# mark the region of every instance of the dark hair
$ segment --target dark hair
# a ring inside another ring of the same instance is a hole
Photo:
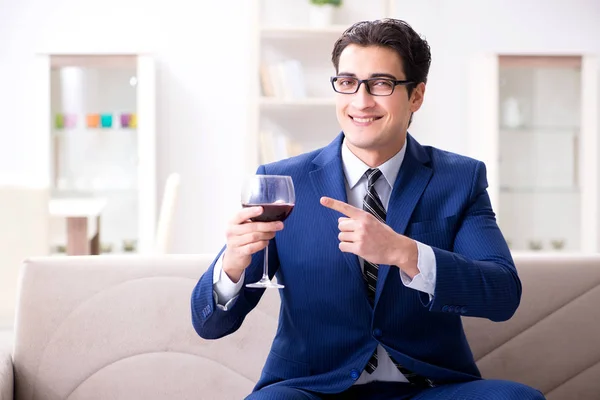
[[[332,52],[332,61],[337,74],[339,65],[339,59],[342,52],[348,45],[354,44],[362,46],[380,46],[393,49],[400,57],[405,75],[405,79],[416,83],[407,87],[409,96],[416,85],[421,82],[426,83],[431,61],[430,48],[426,40],[420,37],[406,21],[395,19],[383,19],[371,21],[363,21],[356,23],[346,30],[336,42]]]

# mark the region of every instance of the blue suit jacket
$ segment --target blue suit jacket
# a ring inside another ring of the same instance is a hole
[[[296,189],[296,205],[283,230],[271,241],[269,257],[271,277],[274,273],[285,288],[280,290],[281,304],[278,330],[256,389],[272,384],[291,386],[324,393],[338,393],[351,386],[359,376],[379,342],[397,362],[417,373],[438,382],[474,380],[481,378],[462,328],[461,316],[476,316],[498,321],[509,319],[519,306],[521,285],[507,245],[497,225],[486,190],[487,184],[484,164],[472,159],[421,145],[408,134],[406,155],[393,188],[387,211],[387,224],[398,232],[433,247],[437,265],[437,277],[434,297],[403,286],[396,266],[380,265],[374,307],[370,305],[357,256],[339,251],[337,219],[342,215],[319,204],[321,195],[347,201],[341,157],[342,134],[329,145],[314,152],[260,167],[258,174],[291,175]],[[200,336],[213,339],[227,335],[238,329],[247,315],[256,305],[265,289],[244,288],[230,311],[223,311],[216,307],[213,297],[213,264],[194,288],[191,301],[193,325]],[[263,255],[259,252],[253,256],[251,264],[246,271],[246,283],[260,279]]]

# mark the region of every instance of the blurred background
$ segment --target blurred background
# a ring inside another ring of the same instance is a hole
[[[334,72],[329,58],[334,42],[346,28],[359,20],[392,17],[404,19],[429,41],[433,57],[424,106],[415,116],[410,132],[419,142],[478,158],[486,163],[492,201],[502,230],[514,252],[597,252],[600,245],[598,231],[599,185],[600,0],[357,0],[327,1],[295,0],[164,1],[152,0],[0,0],[0,316],[12,311],[19,259],[35,255],[150,253],[216,253],[223,244],[227,221],[239,207],[242,178],[255,172],[258,165],[324,146],[339,133],[329,78]]]

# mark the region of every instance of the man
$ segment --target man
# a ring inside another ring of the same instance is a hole
[[[264,249],[269,241],[270,274],[286,287],[280,291],[282,304],[278,330],[261,377],[249,399],[544,399],[537,390],[512,382],[481,379],[462,329],[461,315],[504,321],[511,317],[520,303],[521,285],[508,248],[497,224],[488,198],[485,166],[480,162],[419,144],[407,131],[413,115],[422,105],[431,57],[428,44],[403,21],[387,20],[356,23],[337,40],[331,57],[337,74],[330,80],[337,95],[337,117],[343,132],[326,148],[258,168],[258,174],[291,175],[296,189],[296,207],[283,226],[283,222],[255,223],[248,221],[262,212],[261,207],[241,209],[228,227],[226,246],[209,270],[203,275],[192,295],[192,316],[195,329],[203,338],[219,338],[237,330],[265,290],[245,288],[244,283],[260,279]]]

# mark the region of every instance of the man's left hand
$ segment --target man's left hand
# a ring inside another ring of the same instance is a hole
[[[339,247],[342,252],[352,253],[375,264],[397,265],[412,277],[418,273],[417,265],[418,252],[416,242],[408,237],[396,233],[392,228],[378,220],[375,216],[368,212],[332,198],[322,197],[319,202],[324,206],[339,212],[347,217],[339,217],[338,226],[340,232],[338,236],[340,242]]]

